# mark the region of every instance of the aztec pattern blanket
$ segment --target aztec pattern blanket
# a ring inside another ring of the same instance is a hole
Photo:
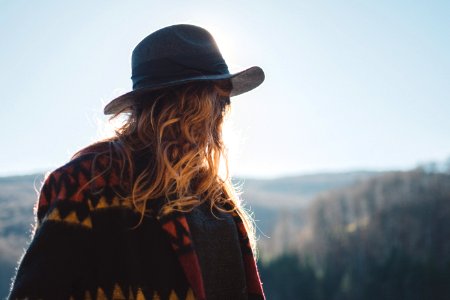
[[[95,185],[102,193],[94,193],[87,189],[79,189],[91,179],[91,170],[94,154],[84,154],[52,172],[46,179],[43,185],[35,208],[36,216],[36,224],[30,244],[20,262],[8,299],[129,299],[171,299],[201,300],[206,299],[199,261],[186,218],[183,213],[176,212],[162,218],[151,214],[145,217],[142,224],[136,228],[132,229],[139,221],[140,215],[130,203],[123,202],[117,195],[119,177],[111,171],[95,179]],[[257,267],[242,220],[237,213],[232,213],[238,232],[246,276],[248,300],[260,300],[265,298]],[[101,167],[110,163],[108,159],[101,157],[95,162]],[[161,203],[157,201],[149,201],[150,208],[156,210]]]

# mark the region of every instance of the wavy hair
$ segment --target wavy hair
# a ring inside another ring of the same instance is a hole
[[[135,208],[141,213],[140,224],[146,213],[147,202],[164,197],[166,201],[158,213],[161,216],[169,214],[173,211],[187,212],[209,200],[211,212],[214,208],[227,213],[236,211],[244,223],[253,253],[257,257],[254,221],[250,212],[243,205],[231,181],[228,171],[228,162],[226,150],[222,137],[222,126],[225,116],[230,109],[229,82],[215,83],[204,82],[187,84],[174,88],[169,88],[147,94],[144,99],[140,99],[133,106],[113,115],[110,120],[117,118],[121,113],[128,112],[128,117],[121,127],[115,130],[115,136],[95,143],[77,152],[73,159],[96,149],[107,141],[110,145],[108,152],[111,158],[114,151],[121,160],[120,179],[128,178],[129,193],[123,198],[132,202]],[[92,178],[90,183],[113,167],[110,162],[110,166]],[[226,168],[225,175],[219,174],[221,161]],[[232,208],[226,211],[224,204]],[[139,156],[139,164],[135,164]],[[99,152],[96,157],[103,153]]]

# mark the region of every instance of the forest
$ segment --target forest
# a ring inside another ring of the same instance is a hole
[[[298,226],[285,213],[285,222],[282,226],[285,230],[277,231],[292,234],[290,238],[279,238],[278,242],[284,243],[285,252],[265,262],[259,262],[262,279],[268,299],[450,299],[450,196],[450,174],[427,173],[421,169],[409,172],[396,172],[384,174],[339,190],[328,192],[316,198],[302,215],[308,217],[303,225]],[[267,250],[272,249],[267,244]]]

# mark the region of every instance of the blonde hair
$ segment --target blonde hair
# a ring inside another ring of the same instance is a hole
[[[221,211],[230,213],[234,211],[240,216],[246,229],[251,247],[256,258],[257,254],[254,220],[239,198],[228,174],[228,162],[226,150],[222,137],[222,126],[224,117],[230,108],[228,83],[215,84],[207,83],[191,83],[175,88],[169,88],[148,94],[132,107],[114,114],[110,119],[114,119],[124,112],[129,112],[128,117],[122,126],[115,131],[115,136],[98,142],[76,153],[73,159],[98,147],[101,143],[114,142],[114,147],[122,161],[121,179],[126,172],[129,180],[129,193],[126,197],[141,214],[140,225],[145,215],[147,202],[163,197],[167,200],[159,212],[160,216],[169,214],[173,211],[188,212],[205,201],[209,201],[211,210],[215,208]],[[137,153],[147,162],[146,166],[139,166],[140,171],[136,172],[135,158]],[[226,168],[226,175],[221,178],[219,171],[221,160]],[[232,209],[228,210],[223,208],[224,203]],[[110,146],[109,152],[112,158],[112,150]],[[97,177],[108,171],[104,170]]]

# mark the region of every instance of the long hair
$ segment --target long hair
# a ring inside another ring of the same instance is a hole
[[[228,171],[228,162],[226,150],[222,137],[222,126],[224,118],[230,107],[229,88],[227,83],[218,84],[206,83],[190,83],[179,87],[160,90],[147,95],[132,107],[114,114],[110,119],[114,119],[124,112],[128,112],[128,117],[121,127],[115,130],[115,136],[95,143],[77,152],[73,157],[74,158],[93,151],[106,142],[110,144],[108,152],[111,158],[114,151],[122,161],[120,173],[121,181],[126,177],[130,192],[125,196],[125,200],[130,201],[141,214],[140,225],[146,213],[147,202],[163,197],[166,200],[158,215],[166,215],[174,211],[188,212],[205,201],[209,201],[211,212],[213,208],[228,213],[236,211],[244,223],[253,252],[257,259],[257,253],[254,221],[249,211],[244,207],[233,186]],[[226,171],[224,175],[218,173],[222,162]],[[97,177],[109,171],[107,167]],[[224,204],[232,209],[226,210]],[[139,158],[139,164],[135,163]]]

